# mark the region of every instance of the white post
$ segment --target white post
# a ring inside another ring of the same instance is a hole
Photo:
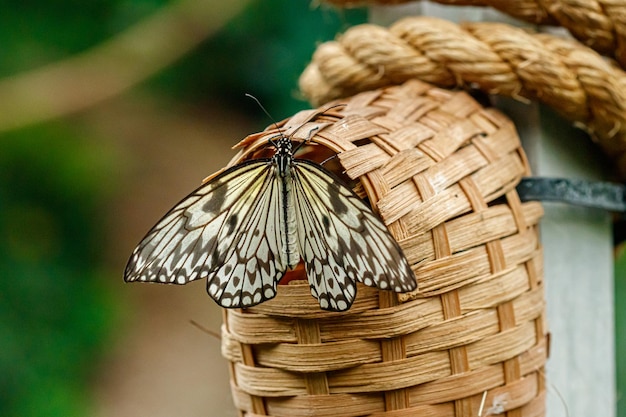
[[[548,325],[550,333],[550,356],[547,363],[547,413],[549,417],[565,416],[574,417],[602,416],[614,417],[616,412],[615,357],[612,239],[610,215],[604,211],[545,202],[545,215],[542,222],[541,232],[544,255]],[[515,122],[535,176],[587,179],[601,179],[603,156],[584,133],[571,127],[570,123],[539,104],[526,105],[507,98],[495,98],[495,105]],[[453,21],[495,21],[524,26],[530,26],[487,8],[447,6],[422,2],[399,6],[377,6],[371,8],[370,22],[387,26],[401,17],[418,14],[438,17]]]

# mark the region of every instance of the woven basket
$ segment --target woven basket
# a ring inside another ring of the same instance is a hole
[[[363,93],[311,111],[301,112],[278,125],[296,139],[311,139],[305,158],[321,160],[337,152],[342,168],[351,179],[358,179],[357,191],[367,196],[400,243],[418,278],[419,290],[411,294],[397,294],[358,285],[357,299],[346,313],[323,312],[310,292],[301,268],[287,273],[291,285],[279,285],[277,298],[253,308],[224,311],[222,354],[230,361],[232,394],[236,406],[244,416],[396,416],[472,416],[497,414],[522,417],[544,416],[545,387],[543,369],[547,354],[542,261],[537,225],[543,210],[538,202],[521,203],[514,187],[530,171],[512,122],[494,109],[484,109],[466,93],[442,90],[415,80],[402,85]],[[263,154],[269,137],[277,134],[276,127],[246,138],[233,163]]]

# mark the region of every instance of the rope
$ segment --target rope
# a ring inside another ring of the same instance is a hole
[[[534,34],[504,24],[492,23],[467,23],[460,26],[448,21],[427,17],[409,17],[397,22],[388,29],[369,24],[359,25],[348,30],[338,40],[321,44],[313,55],[312,61],[300,77],[300,87],[305,96],[315,104],[415,78],[446,88],[465,86],[477,88],[489,93],[503,95],[526,101],[533,100],[547,104],[564,116],[587,130],[608,154],[617,160],[623,174],[626,174],[626,76],[623,71],[608,62],[595,52],[576,42],[545,34]]]
[[[582,43],[602,54],[613,57],[626,69],[626,0],[553,0],[549,1],[539,0],[431,0],[437,3],[451,5],[489,6],[513,17],[535,24],[560,26],[565,28]],[[324,0],[339,7],[349,7],[361,4],[394,4],[405,3],[411,0]]]

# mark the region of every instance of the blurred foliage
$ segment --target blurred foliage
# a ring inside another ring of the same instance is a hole
[[[102,217],[102,209],[111,176],[104,177],[113,155],[84,142],[77,132],[59,123],[2,135],[0,146],[0,308],[0,415],[7,417],[52,416],[88,416],[89,396],[84,390],[94,356],[101,348],[115,320],[117,307],[107,287],[98,250],[103,239],[103,225],[94,220]]]
[[[287,118],[296,111],[310,106],[297,95],[297,80],[319,43],[332,39],[352,25],[366,22],[366,12],[360,9],[340,10],[325,8],[313,8],[309,1],[268,0],[252,1],[245,12],[228,23],[224,29],[206,42],[195,52],[156,78],[151,84],[157,86],[184,100],[201,103],[209,97],[219,97],[226,105],[246,109],[247,114],[256,115],[268,125],[267,118],[254,102],[243,95],[247,93],[256,96],[275,119]]]
[[[33,0],[29,1],[11,0],[0,0],[0,43],[2,50],[0,57],[0,75],[12,74],[44,65],[86,50],[129,26],[157,9],[168,1],[162,0],[92,0],[88,2],[65,0]]]
[[[90,415],[89,381],[98,357],[116,325],[124,308],[118,294],[111,294],[110,281],[121,279],[122,271],[108,271],[101,254],[106,203],[115,189],[115,156],[96,138],[85,137],[79,128],[63,120],[0,135],[0,347],[0,417],[62,416],[67,417]],[[364,11],[352,11],[344,15],[328,9],[311,9],[308,1],[278,0],[257,0],[219,33],[181,61],[144,84],[146,90],[197,106],[212,98],[228,105],[246,108],[266,125],[270,122],[253,101],[244,97],[246,92],[257,96],[277,120],[307,105],[295,97],[298,76],[308,61],[317,43],[330,39],[350,24],[365,21]],[[0,0],[0,76],[12,75],[66,58],[91,48],[153,13],[167,1],[161,0],[98,0],[87,2],[68,0]]]

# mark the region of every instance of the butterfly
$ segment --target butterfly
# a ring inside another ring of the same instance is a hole
[[[356,281],[385,290],[408,292],[417,289],[416,279],[399,245],[383,223],[357,195],[337,177],[318,163],[294,157],[295,149],[292,140],[282,134],[268,140],[274,148],[273,157],[249,160],[232,167],[209,180],[173,207],[147,234],[133,252],[126,267],[124,277],[126,282],[137,281],[182,284],[198,279],[207,278],[207,293],[222,307],[240,308],[253,306],[275,297],[278,283],[289,269],[294,269],[303,259],[312,296],[317,299],[322,310],[344,311],[350,308],[356,296]]]

